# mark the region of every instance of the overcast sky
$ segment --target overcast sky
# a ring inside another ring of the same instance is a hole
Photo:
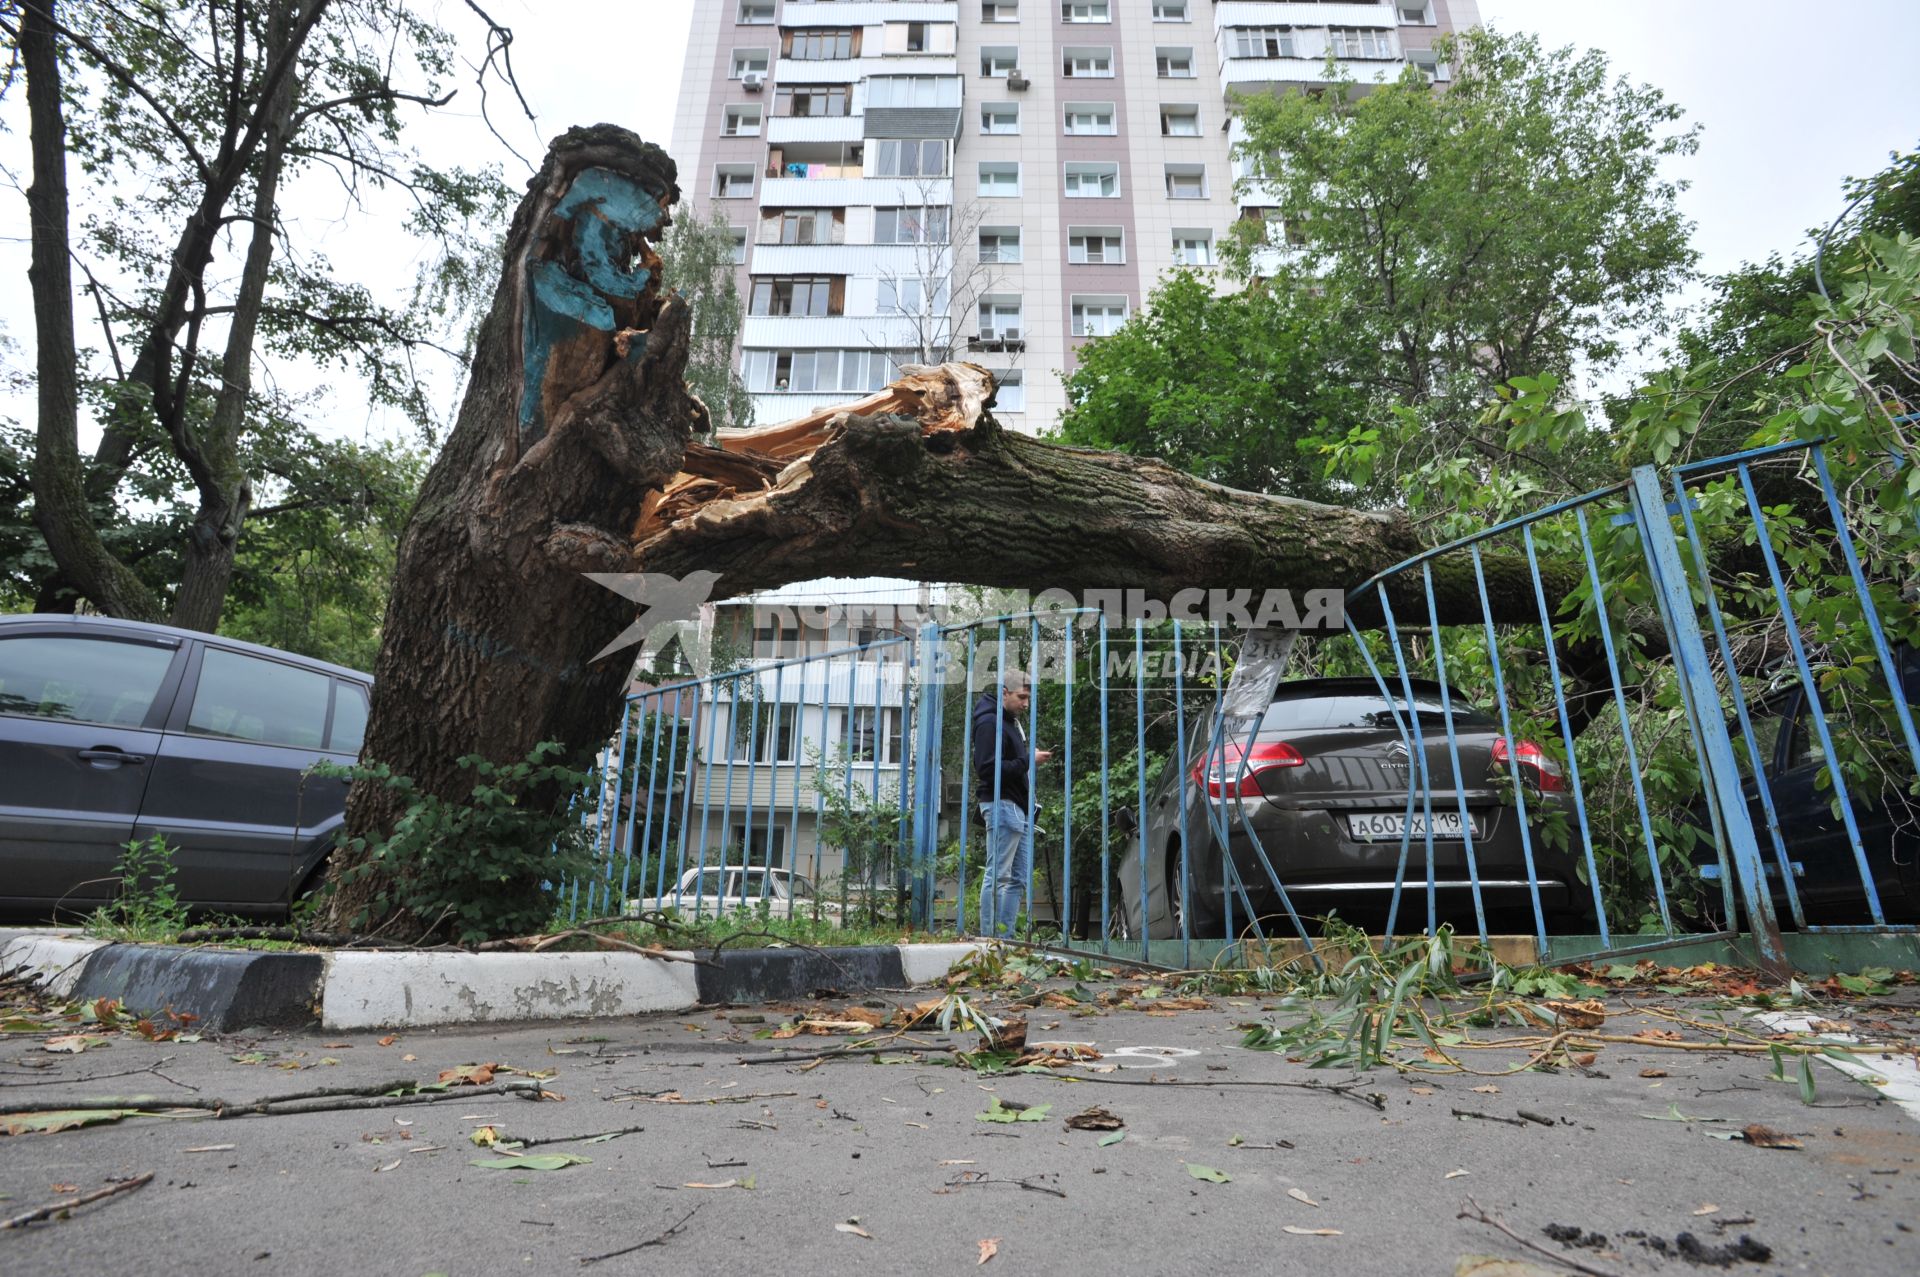
[[[1551,46],[1597,47],[1607,53],[1617,72],[1660,87],[1703,127],[1700,151],[1676,166],[1675,176],[1691,183],[1681,200],[1707,273],[1804,246],[1806,230],[1838,213],[1840,180],[1877,171],[1891,150],[1919,145],[1920,0],[1834,0],[1822,7],[1789,0],[1479,0],[1484,21],[1503,30],[1534,30]],[[498,94],[493,100],[496,119],[523,155],[537,159],[547,137],[574,123],[614,121],[664,145],[669,142],[693,0],[493,0],[485,7],[515,32],[514,59],[520,82],[539,117],[537,126],[505,117]],[[374,219],[344,216],[337,197],[320,188],[297,214],[301,233],[379,287],[409,280],[416,260]],[[30,367],[32,323],[25,283],[24,201],[16,192],[0,221],[0,256],[17,285],[0,297],[0,320]],[[477,96],[466,86],[449,117],[415,138],[436,162],[482,162],[500,150],[477,122]],[[366,415],[356,395],[340,393],[334,425],[342,434],[375,435],[399,428],[399,422]],[[10,94],[0,156],[25,179],[23,102]],[[437,12],[452,28],[471,35],[475,28],[463,4],[437,0]],[[509,158],[508,173],[518,187],[528,170]],[[14,399],[5,408],[29,419],[32,405]],[[300,370],[286,370],[285,382],[301,381]]]

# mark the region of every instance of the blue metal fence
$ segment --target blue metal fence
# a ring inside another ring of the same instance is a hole
[[[594,912],[674,908],[693,915],[744,906],[838,921],[849,909],[919,927],[998,931],[1146,957],[1170,940],[1187,966],[1201,943],[1247,946],[1294,936],[1312,953],[1317,919],[1330,913],[1385,929],[1531,932],[1538,944],[1573,933],[1610,952],[1749,931],[1764,963],[1784,965],[1780,921],[1805,930],[1909,928],[1920,903],[1920,816],[1914,607],[1860,554],[1820,444],[1790,444],[1630,478],[1432,549],[1347,592],[1344,630],[1302,634],[1288,679],[1342,676],[1374,705],[1369,741],[1308,758],[1259,712],[1235,716],[1222,701],[1244,637],[1211,621],[1117,616],[1094,605],[925,623],[914,635],[757,665],[635,693],[607,761],[612,783],[594,816],[605,859],[574,905]],[[1022,738],[1056,757],[1027,764],[1019,917],[1005,919],[983,884],[989,815],[1008,783],[999,764],[975,768],[977,705],[998,746]],[[1034,691],[1012,734],[1002,689],[1018,669]],[[1390,791],[1376,778],[1404,767]]]

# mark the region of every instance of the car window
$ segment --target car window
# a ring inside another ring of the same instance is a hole
[[[360,684],[338,679],[335,684],[335,705],[329,748],[334,752],[358,755],[363,745],[368,716],[368,701],[365,689]]]
[[[1757,703],[1750,708],[1748,717],[1753,731],[1756,749],[1763,764],[1769,766],[1776,755],[1776,744],[1785,722],[1782,711],[1786,698],[1777,696]],[[1745,740],[1737,719],[1728,723],[1728,732],[1733,742],[1736,759],[1742,776],[1751,779],[1754,773],[1751,761],[1748,757]]]
[[[1809,713],[1803,712],[1795,717],[1792,738],[1785,765],[1786,770],[1791,770],[1826,763],[1826,753],[1813,729],[1813,723]]]
[[[1383,695],[1345,690],[1332,693],[1306,693],[1280,697],[1270,705],[1262,721],[1262,731],[1344,728],[1394,727],[1393,710],[1398,707],[1403,725],[1412,726],[1405,696],[1396,694],[1391,704]],[[1438,691],[1416,690],[1411,703],[1423,721],[1439,721],[1444,707]],[[1491,726],[1493,721],[1457,696],[1451,701],[1455,726]]]
[[[0,639],[0,713],[132,727],[142,725],[175,655],[174,648],[107,639],[49,635]]]
[[[186,729],[191,734],[230,737],[261,743],[319,749],[323,742],[331,679],[324,674],[217,648],[207,648]]]
[[[722,876],[720,871],[715,870],[690,876],[682,889],[684,893],[691,894],[716,896],[721,893]]]
[[[804,899],[811,898],[815,895],[814,888],[809,879],[799,876],[793,876],[791,880],[791,892],[794,897]]]

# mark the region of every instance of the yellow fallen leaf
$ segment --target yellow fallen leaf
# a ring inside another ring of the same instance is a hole
[[[1720,1209],[1716,1203],[1703,1203],[1703,1204],[1691,1212],[1695,1216],[1702,1216],[1714,1214]]]
[[[1458,1168],[1445,1174],[1444,1179],[1451,1179],[1466,1176],[1471,1173],[1465,1168]]]
[[[1289,1197],[1295,1200],[1317,1208],[1320,1204],[1303,1191],[1297,1188],[1290,1188],[1285,1191]]]
[[[997,1253],[999,1242],[998,1238],[980,1239],[977,1243],[979,1254],[976,1266],[983,1265],[993,1258]]]
[[[836,1230],[866,1239],[872,1240],[872,1234],[858,1225],[855,1221],[850,1220],[835,1224]]]

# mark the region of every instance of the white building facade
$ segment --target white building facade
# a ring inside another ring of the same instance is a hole
[[[997,0],[697,0],[671,150],[687,207],[721,209],[734,232],[745,318],[740,365],[763,425],[881,387],[899,364],[932,355],[974,359],[1002,378],[997,417],[1031,433],[1050,427],[1065,404],[1061,380],[1084,341],[1109,332],[1140,306],[1161,274],[1178,264],[1209,265],[1233,220],[1258,213],[1259,193],[1236,196],[1229,94],[1320,84],[1329,54],[1358,83],[1397,75],[1409,61],[1439,81],[1449,74],[1432,50],[1440,35],[1478,22],[1473,0]]]

